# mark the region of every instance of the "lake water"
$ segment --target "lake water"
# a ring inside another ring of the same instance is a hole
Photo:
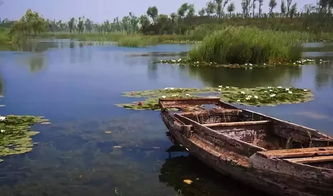
[[[328,134],[333,135],[333,63],[328,63],[298,67],[286,67],[253,69],[201,68],[154,63],[163,58],[175,58],[188,50],[191,46],[183,45],[163,45],[144,48],[130,48],[120,47],[110,44],[83,43],[66,40],[49,41],[45,40],[33,45],[30,51],[0,51],[0,88],[4,97],[0,99],[0,104],[5,106],[0,108],[0,114],[39,115],[51,120],[51,125],[37,125],[33,128],[41,133],[34,137],[35,146],[32,152],[21,155],[5,157],[4,162],[0,164],[0,196],[15,195],[97,195],[101,196],[108,195],[237,195],[262,194],[227,177],[221,176],[184,152],[170,152],[173,146],[165,134],[167,130],[160,118],[159,112],[147,111],[132,111],[119,108],[115,104],[135,101],[135,99],[121,96],[124,91],[174,87],[200,87],[224,85],[244,87],[269,86],[292,86],[311,89],[315,95],[315,100],[305,103],[272,107],[247,107],[253,110],[322,130]],[[307,45],[307,49],[303,56],[326,60],[333,60],[333,54],[327,45],[313,43]],[[190,186],[183,183],[183,179],[190,179],[195,182]],[[113,131],[107,135],[105,131]]]

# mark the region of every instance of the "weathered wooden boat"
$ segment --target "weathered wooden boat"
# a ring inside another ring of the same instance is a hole
[[[194,156],[219,172],[225,174],[263,191],[275,195],[333,195],[333,138],[316,130],[281,120],[248,110],[237,108],[227,103],[221,102],[219,98],[197,98],[193,99],[160,99],[161,115],[164,122],[169,130],[170,136],[174,142],[183,146]]]

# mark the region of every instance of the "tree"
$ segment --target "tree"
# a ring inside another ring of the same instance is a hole
[[[85,24],[84,25],[87,32],[91,32],[93,28],[93,22],[89,19],[88,18],[85,20]]]
[[[212,2],[208,2],[207,5],[206,12],[209,17],[210,15],[215,13],[216,5],[216,4]]]
[[[242,4],[243,15],[244,17],[248,17],[249,16],[250,8],[251,0],[242,0],[241,6]]]
[[[198,12],[199,16],[204,16],[206,12],[207,11],[203,8]]]
[[[229,0],[215,0],[216,9],[216,13],[219,18],[221,18],[224,13],[224,9],[227,4],[228,4]]]
[[[286,14],[286,8],[285,1],[283,0],[281,0],[281,14],[284,15]]]
[[[84,29],[84,17],[79,17],[78,25],[77,25],[79,33],[83,33]]]
[[[263,0],[259,0],[259,17],[261,17],[262,13]]]
[[[158,15],[158,10],[156,6],[152,6],[154,7],[149,7],[147,11],[147,15],[152,18],[152,19],[155,24],[156,20],[156,19]]]
[[[287,15],[291,14],[290,13],[291,8],[292,0],[287,0]]]
[[[148,33],[150,25],[150,23],[149,18],[145,15],[143,15],[139,17],[139,23],[141,27],[140,28],[141,32],[146,33]]]
[[[273,11],[274,9],[277,5],[276,0],[270,0],[269,6],[271,17],[273,15]]]
[[[185,4],[182,4],[180,8],[178,10],[178,15],[182,18],[186,16],[186,17],[190,17],[194,16],[195,11],[194,6],[193,4],[183,3]]]
[[[189,4],[187,8],[187,13],[186,17],[193,17],[195,15],[195,11],[194,6],[193,4]]]
[[[20,34],[27,35],[34,35],[38,34],[47,30],[47,23],[45,19],[41,17],[38,13],[33,11],[30,9],[28,9],[25,14],[26,15],[22,16],[20,20],[14,23],[15,24],[11,27],[10,34],[12,35],[16,35]]]
[[[228,11],[231,17],[232,12],[236,11],[235,10],[235,6],[234,3],[230,3],[228,7],[227,8]]]
[[[253,0],[252,3],[252,16],[255,17],[255,13],[256,3],[257,0]]]
[[[68,23],[69,31],[72,33],[75,29],[75,18],[71,18],[69,22]]]
[[[289,15],[290,18],[292,18],[296,15],[297,11],[297,3],[295,3],[291,6],[290,10]]]

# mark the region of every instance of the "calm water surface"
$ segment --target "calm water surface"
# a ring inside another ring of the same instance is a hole
[[[184,152],[172,152],[173,146],[165,134],[167,130],[161,120],[158,112],[146,111],[131,111],[116,107],[114,104],[132,102],[132,98],[121,97],[123,91],[171,87],[199,87],[225,85],[245,87],[268,86],[293,86],[311,89],[315,95],[315,100],[311,102],[291,105],[282,105],[275,107],[249,107],[253,110],[322,130],[333,136],[333,64],[329,63],[296,67],[286,67],[252,70],[216,68],[200,68],[153,63],[162,58],[171,58],[188,50],[190,46],[182,45],[165,45],[143,48],[127,48],[110,45],[103,45],[74,42],[68,40],[41,41],[31,47],[32,52],[8,51],[0,51],[0,89],[4,97],[0,99],[0,104],[5,106],[0,108],[1,115],[12,114],[42,115],[51,120],[53,124],[45,126],[38,125],[33,128],[41,133],[34,137],[35,147],[31,153],[6,157],[4,162],[0,164],[0,196],[15,195],[142,195],[237,195],[262,194],[227,177],[221,176]],[[309,49],[304,52],[304,56],[325,60],[333,58],[332,50],[327,50],[328,44],[308,44]],[[187,185],[182,182],[183,178],[195,181],[192,185]],[[325,51],[319,48],[325,46]],[[112,134],[106,134],[110,129]],[[123,148],[113,148],[119,145]]]

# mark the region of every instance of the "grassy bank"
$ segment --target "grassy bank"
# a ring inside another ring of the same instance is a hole
[[[269,63],[272,64],[291,63],[301,59],[301,43],[306,42],[312,39],[310,34],[298,32],[285,32],[269,30],[261,30],[257,28],[249,27],[230,27],[230,26],[215,32],[211,35],[207,36],[204,40],[189,52],[189,56],[192,61],[209,62],[215,62],[221,64],[244,64],[248,63],[257,64]]]
[[[45,38],[70,39],[81,41],[88,41],[111,42],[117,42],[118,46],[135,47],[140,47],[144,46],[161,44],[174,43],[193,43],[189,36],[185,35],[145,35],[137,33],[138,34],[115,33],[44,33],[38,37]]]

